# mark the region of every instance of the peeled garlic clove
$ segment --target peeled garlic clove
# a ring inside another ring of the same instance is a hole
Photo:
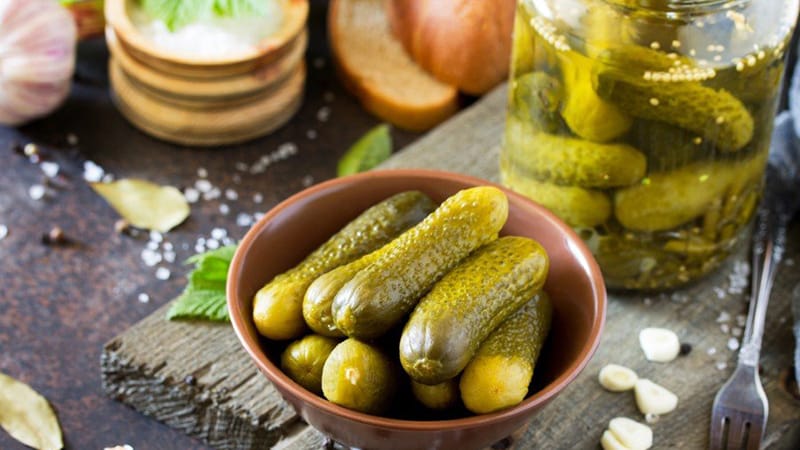
[[[609,423],[608,430],[624,448],[632,450],[646,450],[653,446],[653,436],[651,428],[646,425],[625,417],[618,417],[613,419]]]
[[[675,394],[663,387],[647,379],[639,379],[636,383],[634,388],[636,404],[639,410],[644,414],[665,414],[674,410],[677,406],[678,398]]]
[[[69,92],[72,75],[74,71],[77,32],[75,22],[70,13],[57,2],[50,0],[0,0],[0,125],[18,125],[50,113],[63,102]]]
[[[638,377],[634,371],[624,366],[613,364],[608,364],[600,370],[598,377],[599,383],[606,389],[613,392],[620,392],[633,389]]]
[[[675,359],[680,351],[680,344],[677,335],[670,330],[662,328],[646,328],[640,331],[639,337],[639,341],[646,358],[651,361],[660,362],[669,362]]]
[[[601,438],[601,447],[605,450],[631,450],[622,444],[610,430],[605,430]]]

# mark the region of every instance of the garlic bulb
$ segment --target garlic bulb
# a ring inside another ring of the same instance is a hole
[[[18,125],[50,113],[62,103],[68,94],[75,63],[76,37],[76,26],[69,12],[53,0],[0,0],[0,124]]]

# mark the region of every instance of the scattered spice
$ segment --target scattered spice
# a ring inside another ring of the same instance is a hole
[[[129,232],[130,228],[130,224],[124,219],[119,219],[115,222],[114,226],[114,229],[116,233],[122,234],[126,234]]]
[[[23,151],[23,146],[17,141],[12,141],[10,145],[11,150],[15,153],[22,155],[24,154]]]
[[[47,233],[42,236],[42,243],[46,245],[57,245],[66,244],[67,240],[62,229],[56,225]]]
[[[682,356],[685,356],[691,353],[692,349],[692,345],[688,343],[681,343],[679,354]]]

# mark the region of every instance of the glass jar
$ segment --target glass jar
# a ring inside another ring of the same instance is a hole
[[[797,18],[799,0],[519,0],[516,15],[507,116],[500,165],[502,183],[546,206],[573,227],[583,237],[596,256],[609,287],[627,289],[660,289],[678,286],[708,273],[720,264],[745,233],[760,197],[774,114],[779,100],[787,46]]]

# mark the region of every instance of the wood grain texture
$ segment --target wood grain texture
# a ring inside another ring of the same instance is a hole
[[[737,325],[737,316],[746,313],[747,295],[731,287],[730,274],[744,266],[746,249],[742,248],[715,274],[689,287],[666,294],[611,294],[605,331],[598,351],[575,382],[533,419],[528,429],[504,443],[514,448],[597,448],[600,436],[613,416],[626,416],[643,422],[632,393],[604,392],[595,379],[600,368],[608,363],[622,364],[675,392],[680,398],[678,409],[654,422],[655,448],[706,448],[710,409],[715,392],[728,377],[735,363],[735,352],[727,347]],[[256,370],[238,343],[231,328],[225,325],[191,324],[165,321],[163,308],[106,344],[102,359],[103,387],[108,394],[163,422],[222,449],[281,448],[320,448],[327,445],[323,436],[302,423]],[[497,155],[504,116],[505,88],[500,88],[396,155],[382,166],[387,168],[416,167],[448,169],[497,181]],[[764,447],[774,449],[797,448],[800,431],[800,403],[785,389],[785,377],[791,365],[793,342],[791,333],[790,292],[800,281],[796,263],[800,263],[800,241],[792,238],[786,261],[779,271],[768,313],[762,363],[762,377],[770,404],[770,417]],[[648,326],[672,328],[693,350],[670,364],[647,363],[638,345],[638,330]],[[800,223],[796,220],[788,236],[800,236]],[[558,344],[550,343],[551,352]]]

